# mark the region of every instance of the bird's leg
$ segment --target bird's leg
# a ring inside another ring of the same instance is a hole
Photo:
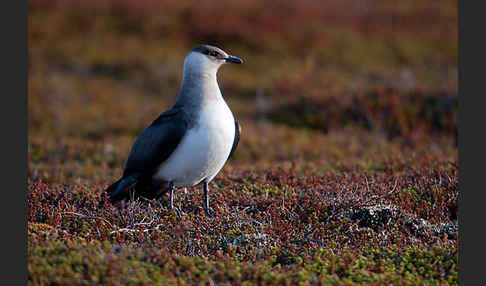
[[[169,183],[169,188],[170,196],[170,200],[169,211],[173,209],[173,205],[174,189],[174,185],[172,181],[170,182]]]
[[[204,181],[204,185],[203,186],[204,190],[205,202],[205,211],[208,216],[211,216],[211,214],[209,206],[209,188],[208,184],[210,184],[206,181]]]
[[[170,200],[169,211],[174,210],[175,210],[179,218],[181,218],[181,214],[180,210],[176,207],[173,206],[174,192],[174,185],[172,181],[170,182],[169,182]]]

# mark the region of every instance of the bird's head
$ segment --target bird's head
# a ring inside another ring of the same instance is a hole
[[[208,45],[199,45],[191,50],[187,56],[184,62],[184,73],[188,72],[192,74],[216,73],[220,66],[226,63],[232,63],[241,64],[244,62],[239,58],[229,54],[217,47]]]

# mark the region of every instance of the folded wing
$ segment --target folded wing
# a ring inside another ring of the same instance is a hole
[[[125,167],[124,176],[133,173],[143,173],[151,176],[156,172],[159,165],[169,157],[180,143],[187,129],[187,122],[184,118],[182,110],[173,108],[163,113],[148,127],[139,135],[132,148]]]
[[[230,154],[228,158],[228,159],[231,158],[238,144],[240,139],[241,127],[236,119],[235,120],[235,135],[231,151],[230,150]]]
[[[121,179],[109,186],[106,190],[111,201],[114,202],[127,198],[131,195],[131,190],[136,190],[135,194],[144,196],[148,198],[157,197],[161,191],[161,187],[157,182],[153,182],[152,177],[157,170],[160,164],[167,160],[177,147],[181,141],[188,127],[188,123],[181,109],[173,108],[161,114],[150,126],[149,126],[142,132],[136,140],[131,150]]]

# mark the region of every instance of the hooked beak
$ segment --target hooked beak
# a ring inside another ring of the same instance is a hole
[[[235,56],[230,55],[224,60],[227,62],[232,63],[241,64],[243,63],[242,59],[239,58]]]

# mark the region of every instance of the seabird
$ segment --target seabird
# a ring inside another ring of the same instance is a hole
[[[238,123],[223,97],[217,82],[217,71],[224,63],[244,63],[241,59],[227,53],[218,47],[207,45],[199,45],[191,50],[184,61],[183,77],[180,92],[174,105],[168,110],[164,112],[145,129],[137,138],[131,149],[122,177],[106,189],[111,203],[139,196],[150,199],[157,198],[166,192],[170,191],[170,203],[169,210],[173,210],[174,189],[180,187],[195,186],[202,183],[205,197],[205,212],[210,216],[209,201],[209,184],[222,168],[227,160],[232,156],[239,142],[241,129]]]

